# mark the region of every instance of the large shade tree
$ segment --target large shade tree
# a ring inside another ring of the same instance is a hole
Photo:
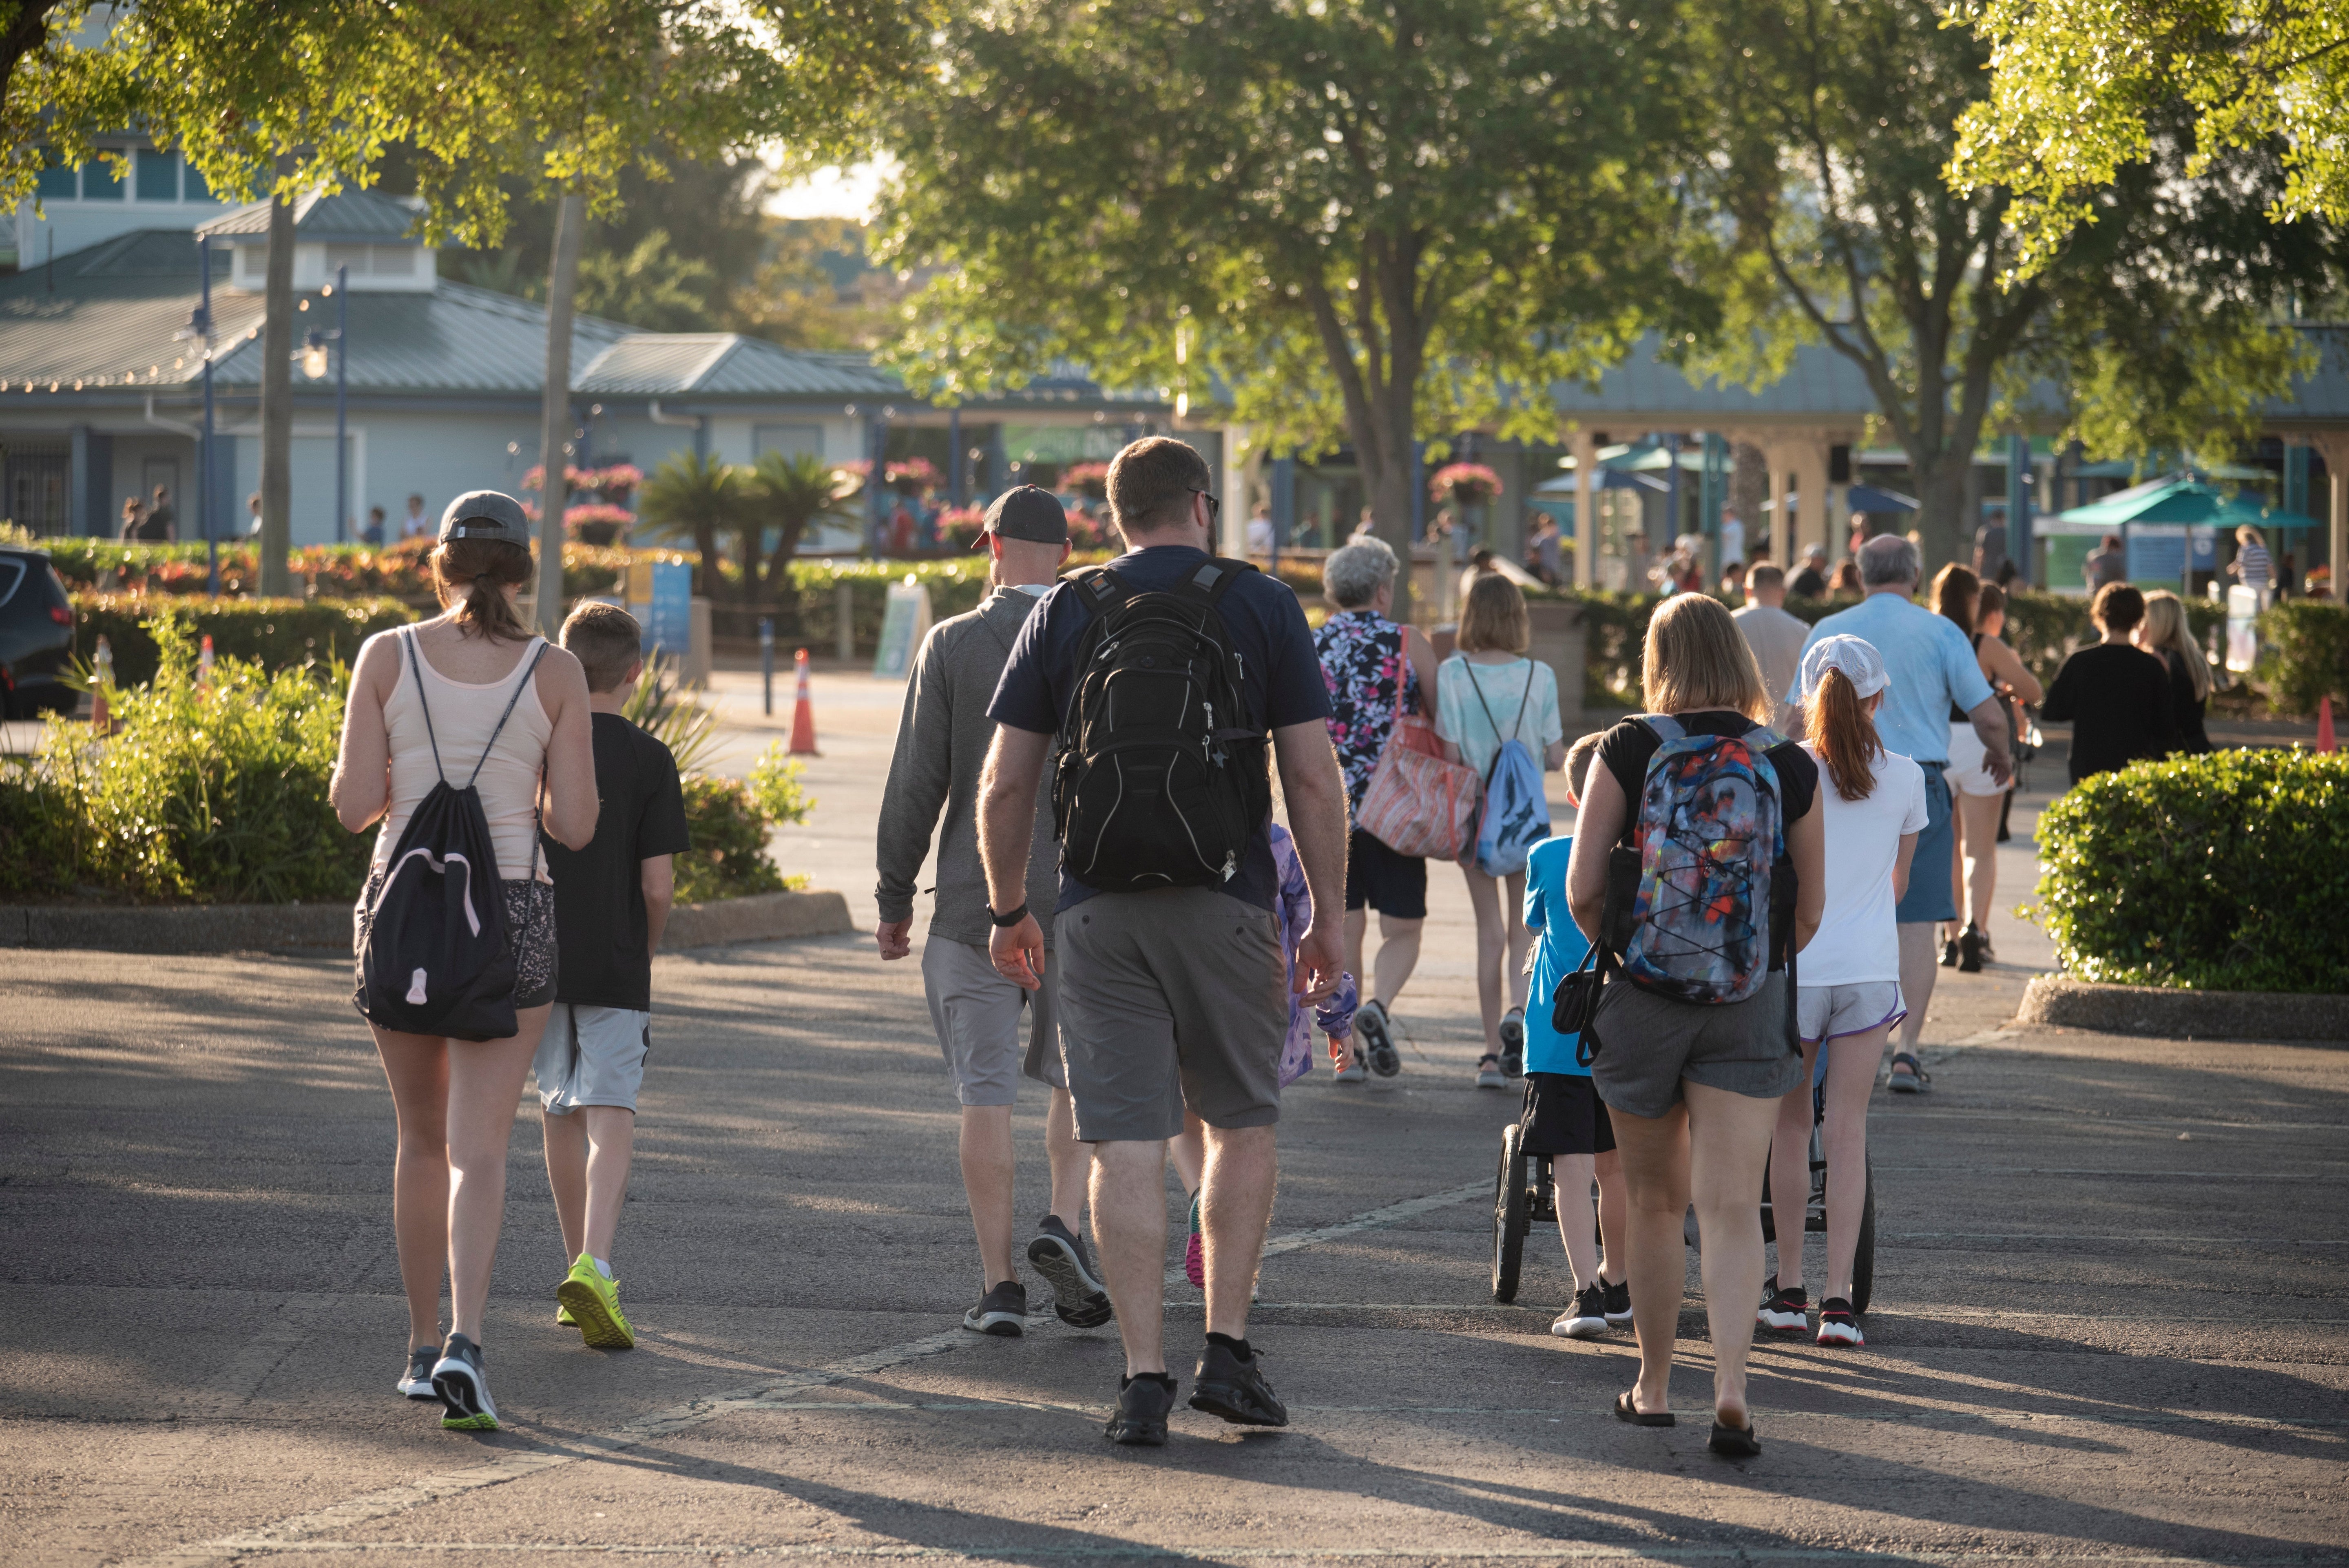
[[[939,83],[885,108],[885,143],[903,170],[883,196],[883,253],[900,267],[936,264],[941,273],[910,304],[894,360],[916,385],[947,400],[1007,386],[1072,359],[1109,386],[1154,387],[1182,401],[1227,394],[1265,451],[1350,443],[1366,480],[1380,535],[1400,547],[1409,535],[1413,440],[1479,425],[1553,438],[1552,382],[1611,360],[1651,325],[1678,337],[1706,321],[1707,304],[1671,266],[1677,190],[1651,169],[1680,129],[1672,111],[1682,63],[1647,8],[1597,0],[1009,0],[959,10],[943,24]]]
[[[1985,91],[1987,46],[1928,0],[1691,0],[1692,36],[1717,88],[1707,155],[1691,169],[1693,188],[1719,222],[1697,232],[1691,251],[1724,300],[1723,335],[1703,357],[1715,367],[1758,381],[1776,375],[1796,342],[1821,341],[1864,373],[1886,434],[1906,452],[1922,505],[1920,525],[1930,561],[1960,558],[1971,530],[1963,511],[1969,469],[1985,433],[2050,421],[2116,455],[2230,444],[2258,397],[2282,389],[2302,356],[2295,335],[2271,315],[2292,290],[2327,274],[2333,240],[2317,225],[2269,226],[2261,211],[2283,177],[2272,147],[2222,151],[2227,179],[2189,186],[2169,178],[2176,165],[2133,170],[2102,197],[2103,222],[2072,237],[2031,276],[2016,275],[2020,246],[2004,186],[1956,190],[1943,181],[1961,117]]]

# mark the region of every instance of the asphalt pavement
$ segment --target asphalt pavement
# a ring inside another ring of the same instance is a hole
[[[441,1433],[435,1408],[395,1398],[404,1323],[389,1226],[392,1119],[339,963],[0,951],[0,1561],[10,1563],[547,1561],[591,1553],[671,1559],[930,1557],[1044,1563],[1158,1558],[1440,1561],[2314,1563],[2349,1559],[2349,1312],[2342,1305],[2349,1054],[2327,1047],[2133,1039],[2013,1026],[2014,1004],[2044,938],[2002,914],[1996,964],[1980,976],[1944,972],[1924,1034],[1933,1094],[1877,1100],[1870,1129],[1880,1219],[1875,1300],[1861,1352],[1780,1341],[1756,1350],[1753,1398],[1764,1454],[1735,1465],[1703,1451],[1710,1366],[1693,1253],[1673,1430],[1625,1428],[1607,1409],[1635,1367],[1628,1333],[1585,1344],[1546,1334],[1569,1287],[1555,1236],[1531,1236],[1517,1306],[1495,1306],[1487,1288],[1493,1165],[1516,1096],[1478,1089],[1465,894],[1437,868],[1425,965],[1404,998],[1405,1073],[1390,1090],[1335,1087],[1323,1068],[1288,1094],[1281,1189],[1252,1335],[1294,1417],[1286,1431],[1245,1431],[1183,1409],[1164,1450],[1116,1449],[1099,1432],[1121,1364],[1114,1330],[1073,1332],[1043,1316],[1014,1342],[965,1335],[956,1325],[980,1284],[957,1176],[953,1107],[910,962],[882,965],[862,934],[662,956],[636,1171],[615,1260],[640,1347],[595,1353],[551,1321],[563,1261],[528,1104],[512,1138],[509,1216],[486,1332],[489,1374],[510,1428],[491,1437]],[[871,826],[900,689],[853,675],[820,676],[814,813],[779,845],[871,921]],[[720,676],[736,767],[766,743],[753,676]],[[1042,1212],[1041,1099],[1019,1107],[1021,1212]],[[1169,1342],[1185,1378],[1201,1325],[1195,1290],[1169,1285]],[[2001,908],[2028,895],[2031,801],[2019,808]]]

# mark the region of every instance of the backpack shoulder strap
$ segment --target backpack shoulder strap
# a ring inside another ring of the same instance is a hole
[[[445,783],[445,771],[437,747],[437,738],[431,722],[421,674],[422,661],[414,629],[410,627],[401,632],[401,641],[410,662],[410,670],[428,731],[428,738],[434,758],[437,776]]]
[[[1079,601],[1083,603],[1096,621],[1135,596],[1135,590],[1108,565],[1101,565],[1083,569],[1071,574],[1064,580],[1075,588]]]
[[[466,788],[472,788],[494,745],[521,695],[533,676],[535,669],[545,653],[547,645],[543,638],[533,637],[529,657],[523,661],[521,675],[497,723],[485,744],[481,756],[468,780]]]
[[[1684,738],[1688,731],[1677,720],[1663,715],[1638,715],[1636,719],[1656,735],[1661,746]]]
[[[1175,592],[1187,597],[1203,598],[1210,604],[1217,604],[1246,574],[1256,573],[1258,569],[1249,562],[1221,557],[1213,557],[1180,583]]]
[[[1529,702],[1531,687],[1535,682],[1537,668],[1531,660],[1526,659],[1527,668],[1521,697],[1520,709],[1513,724],[1512,739],[1521,739],[1523,719]]]

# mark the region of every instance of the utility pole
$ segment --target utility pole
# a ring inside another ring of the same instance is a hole
[[[291,547],[290,508],[291,377],[293,350],[293,287],[295,226],[293,206],[281,192],[272,190],[268,232],[262,377],[262,530],[257,541],[259,593],[265,597],[284,597],[293,591],[288,559]],[[281,158],[278,168],[282,176],[288,160]]]
[[[335,288],[337,309],[337,325],[335,333],[336,370],[336,504],[335,538],[338,543],[347,542],[347,265],[337,266]]]
[[[559,635],[563,616],[563,560],[570,438],[573,426],[568,399],[575,285],[585,223],[585,196],[565,191],[559,197],[547,317],[548,330],[542,420],[539,554],[535,592],[536,617],[540,631],[551,640]]]

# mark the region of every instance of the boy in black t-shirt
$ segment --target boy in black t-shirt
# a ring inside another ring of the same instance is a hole
[[[563,628],[561,644],[581,660],[588,678],[599,812],[594,840],[577,852],[547,840],[544,850],[554,886],[559,965],[555,1003],[533,1065],[543,1108],[546,1164],[570,1271],[556,1289],[559,1325],[577,1327],[590,1347],[631,1348],[634,1331],[619,1306],[609,1259],[631,1157],[636,1106],[649,1044],[651,960],[673,901],[672,855],[690,848],[679,778],[669,748],[623,717],[622,708],[643,671],[639,624],[617,605],[590,601],[574,609]]]

